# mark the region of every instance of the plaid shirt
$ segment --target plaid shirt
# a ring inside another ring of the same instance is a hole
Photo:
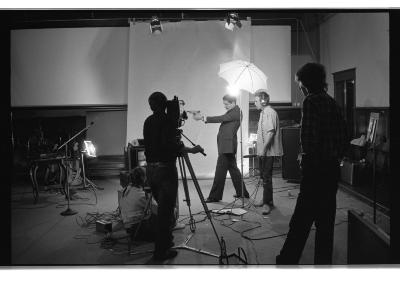
[[[302,153],[315,160],[339,159],[343,157],[345,149],[348,144],[346,128],[345,122],[342,116],[341,110],[333,98],[326,93],[322,93],[318,94],[311,94],[306,97],[303,102],[301,129],[301,143]]]

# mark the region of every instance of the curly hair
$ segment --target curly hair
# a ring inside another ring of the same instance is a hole
[[[153,112],[165,111],[165,110],[167,106],[167,99],[165,95],[161,92],[154,92],[149,96],[148,100],[150,107]]]
[[[132,185],[137,187],[139,186],[143,187],[145,185],[146,177],[146,173],[144,168],[142,167],[137,167],[133,169],[131,173],[131,181]]]
[[[314,93],[322,92],[327,90],[326,75],[325,67],[321,64],[317,63],[307,63],[298,70],[296,74],[296,81],[300,81],[306,87],[309,92]]]

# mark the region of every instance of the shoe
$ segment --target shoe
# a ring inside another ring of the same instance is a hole
[[[184,229],[186,225],[182,223],[178,223],[178,221],[173,228],[172,230],[174,231],[175,230]]]
[[[153,259],[157,261],[162,261],[174,258],[177,256],[178,252],[176,250],[172,250],[170,249],[168,250],[162,254],[154,254]]]
[[[268,215],[271,211],[271,209],[269,205],[265,204],[263,206],[262,214],[264,215]]]
[[[219,202],[220,200],[215,199],[211,198],[207,198],[205,201],[205,203],[210,203]]]
[[[235,194],[235,195],[232,196],[235,198],[242,198],[242,196],[239,196]],[[248,199],[249,197],[249,195],[246,195],[243,197]]]

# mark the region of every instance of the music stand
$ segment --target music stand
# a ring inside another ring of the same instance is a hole
[[[372,175],[373,179],[372,183],[373,187],[373,221],[375,225],[376,223],[377,196],[376,175],[376,138],[377,128],[379,120],[379,113],[377,113],[371,112],[367,134],[367,141],[370,145],[372,147],[373,157],[373,161],[372,165],[373,171]]]

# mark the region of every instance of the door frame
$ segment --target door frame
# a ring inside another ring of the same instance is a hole
[[[350,68],[348,69],[332,73],[333,78],[334,94],[334,98],[337,102],[337,95],[336,82],[352,80],[354,80],[354,84],[353,89],[354,93],[353,98],[353,106],[352,111],[353,117],[352,132],[353,136],[355,136],[356,130],[356,119],[355,121],[356,113],[356,68]],[[346,95],[344,98],[345,102],[346,100]]]

